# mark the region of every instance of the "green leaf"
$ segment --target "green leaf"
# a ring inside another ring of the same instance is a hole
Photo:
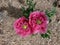
[[[47,10],[45,11],[47,16],[50,18],[51,17],[54,15],[55,15],[56,11],[56,8],[54,6],[51,11]]]
[[[51,34],[51,31],[49,30],[46,32],[49,34]]]
[[[33,2],[33,0],[26,0],[27,5],[31,5]]]
[[[25,12],[25,7],[22,6],[21,8],[22,12]]]
[[[49,34],[45,33],[46,34],[42,34],[40,35],[44,38],[50,38]]]
[[[55,15],[56,13],[56,8],[54,7],[50,10],[52,11],[46,10],[45,12],[48,17],[49,21],[50,23],[51,21],[51,17]]]
[[[40,35],[44,38],[50,38],[51,30],[47,30],[47,33],[43,34]]]
[[[26,10],[25,7],[23,7],[21,8],[24,16],[25,16],[27,19],[32,11],[33,13],[36,3],[33,3],[33,0],[26,0],[26,2],[28,6],[28,8]]]

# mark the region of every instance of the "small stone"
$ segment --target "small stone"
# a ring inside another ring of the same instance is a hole
[[[4,13],[0,12],[0,24],[2,22],[3,14]]]
[[[58,25],[60,23],[60,19],[57,19]]]
[[[3,32],[1,28],[0,30],[0,34],[3,34]]]
[[[59,22],[59,19],[57,19],[57,22]]]
[[[3,21],[3,20],[4,19],[0,20],[0,23],[4,22]]]
[[[60,7],[60,0],[58,0],[58,7]]]
[[[60,24],[60,20],[58,23]]]

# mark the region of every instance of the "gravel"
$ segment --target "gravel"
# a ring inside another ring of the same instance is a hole
[[[15,9],[20,9],[21,8],[21,5],[24,5],[25,6],[25,3],[24,3],[25,0],[0,0],[1,3],[0,3],[0,9],[1,11],[0,11],[0,45],[60,45],[60,8],[59,7],[56,7],[57,10],[56,15],[53,16],[51,19],[52,19],[51,23],[48,25],[48,27],[51,31],[50,39],[44,39],[39,34],[34,36],[30,36],[26,38],[22,38],[15,33],[14,29],[13,29],[13,24],[15,20],[16,20],[17,18],[16,18],[17,16],[16,15],[18,15],[18,12],[20,15],[23,15],[19,13],[19,11],[16,13],[16,10],[15,10],[15,12],[13,11],[13,9],[9,8],[9,4],[14,7]],[[47,0],[34,0],[34,2],[37,2],[36,7],[35,8],[40,10],[44,10],[47,9],[50,10],[53,7],[52,4],[53,4],[54,0],[49,0],[48,2]],[[12,12],[12,14],[9,13],[9,12]],[[1,7],[5,7],[3,9]],[[11,11],[9,11],[11,9]],[[12,15],[14,15],[13,17]],[[6,9],[5,9],[6,8]],[[16,14],[15,13],[16,13]],[[16,17],[15,16],[16,16]]]

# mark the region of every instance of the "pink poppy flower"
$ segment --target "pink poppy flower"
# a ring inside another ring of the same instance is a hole
[[[22,37],[26,37],[30,35],[31,35],[31,28],[29,24],[27,19],[24,17],[22,17],[20,18],[15,21],[13,26],[15,31],[16,31],[16,33]]]
[[[29,24],[31,25],[33,34],[40,33],[40,34],[44,34],[48,31],[47,30],[48,18],[44,12],[36,11],[34,12],[32,12],[29,17]]]

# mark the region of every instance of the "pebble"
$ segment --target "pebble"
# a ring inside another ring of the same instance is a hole
[[[3,14],[4,13],[0,12],[0,24],[3,20]]]
[[[60,20],[58,23],[60,24]]]
[[[0,34],[3,34],[3,30],[1,28],[0,30]]]

